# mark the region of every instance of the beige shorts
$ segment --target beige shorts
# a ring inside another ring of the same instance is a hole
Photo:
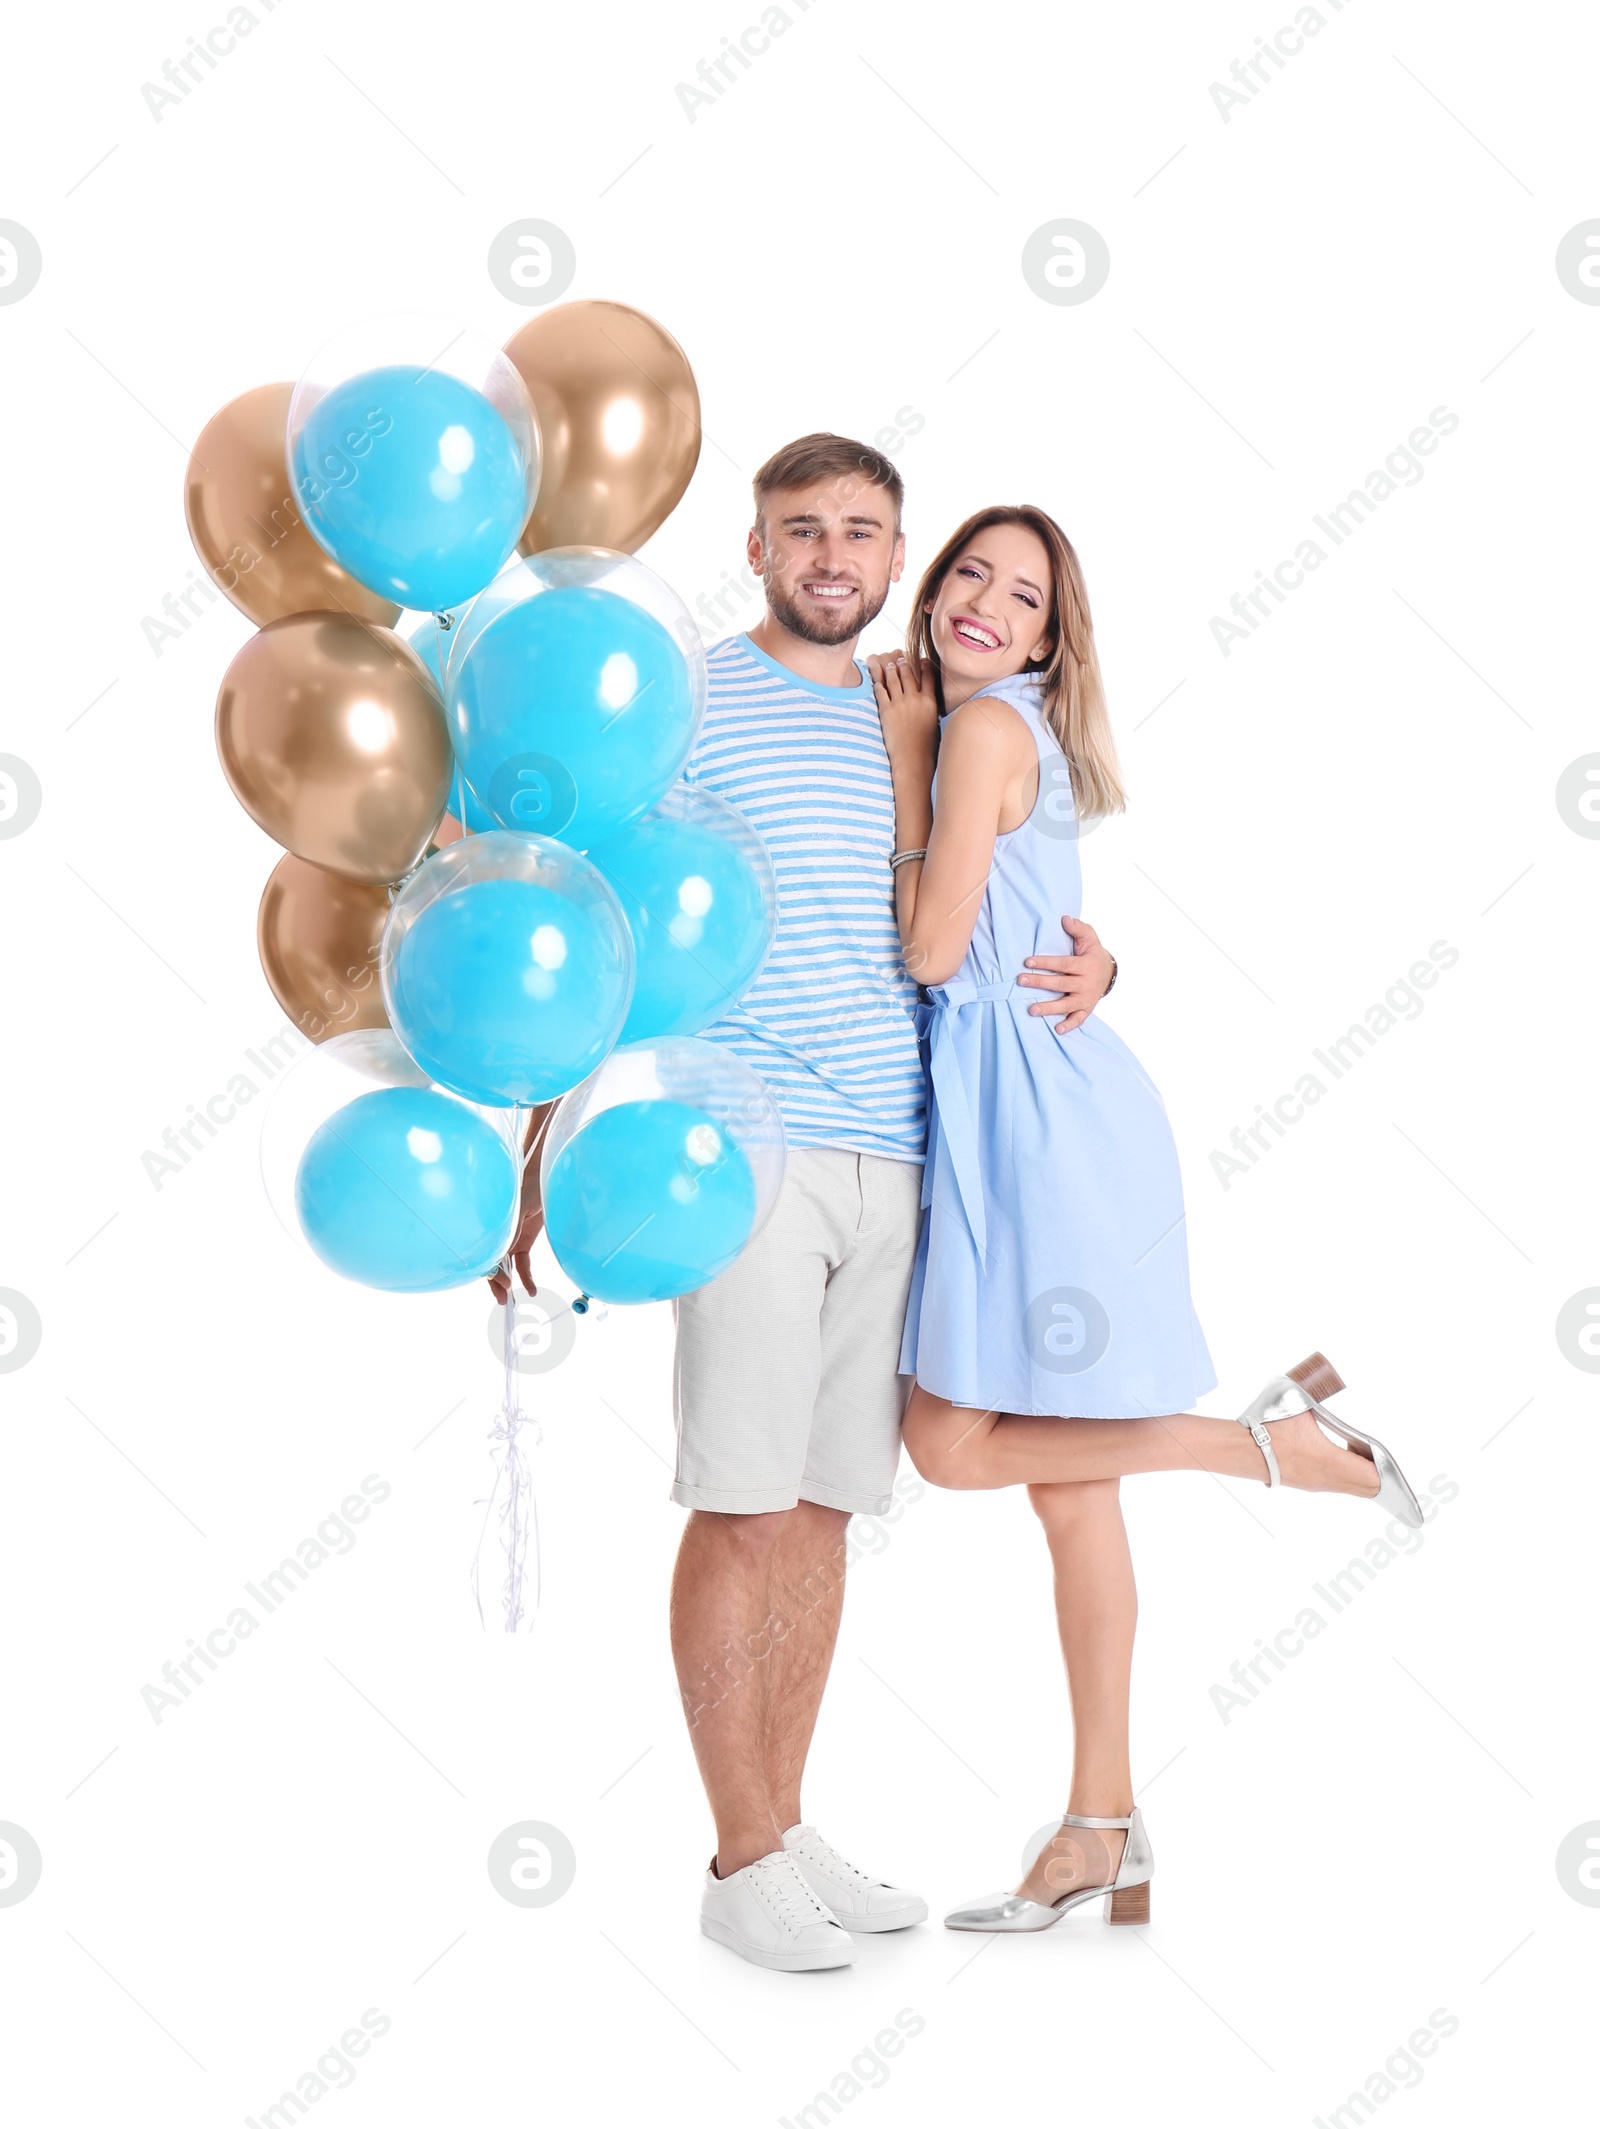
[[[726,1274],[674,1303],[677,1329],[674,1387],[678,1448],[673,1500],[685,1506],[741,1515],[785,1509],[803,1499],[858,1514],[882,1514],[890,1504],[909,1380],[898,1373],[904,1314],[919,1232],[922,1171],[917,1164],[831,1148],[792,1148],[780,1196],[767,1224]]]

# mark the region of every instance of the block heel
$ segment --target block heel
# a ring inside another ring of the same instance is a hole
[[[1375,1501],[1381,1510],[1411,1528],[1422,1528],[1423,1518],[1419,1502],[1393,1455],[1382,1443],[1339,1418],[1326,1408],[1325,1400],[1346,1387],[1331,1363],[1320,1353],[1314,1353],[1286,1373],[1273,1379],[1237,1420],[1252,1436],[1266,1464],[1268,1487],[1281,1486],[1281,1474],[1269,1429],[1269,1422],[1309,1411],[1324,1430],[1373,1463],[1380,1481]]]
[[[1105,1921],[1114,1926],[1148,1924],[1150,1917],[1150,1881],[1113,1890],[1107,1899],[1105,1909]]]

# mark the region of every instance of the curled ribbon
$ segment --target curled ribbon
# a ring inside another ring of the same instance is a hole
[[[505,1305],[504,1340],[505,1378],[504,1402],[487,1439],[494,1474],[469,1578],[481,1625],[486,1627],[481,1586],[484,1550],[491,1523],[496,1524],[504,1633],[514,1634],[531,1626],[537,1615],[541,1590],[540,1555],[537,1508],[529,1450],[543,1438],[537,1422],[522,1407],[517,1361],[515,1288],[511,1289]],[[524,1602],[529,1565],[532,1571],[532,1604]],[[510,1275],[509,1256],[503,1269]]]

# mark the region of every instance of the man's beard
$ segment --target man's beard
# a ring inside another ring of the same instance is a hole
[[[860,605],[855,599],[841,602],[841,610],[836,617],[817,612],[815,607],[801,608],[785,582],[774,574],[767,577],[765,588],[768,605],[781,624],[801,639],[823,647],[835,646],[858,635],[881,611],[889,593],[887,583],[875,600],[866,585],[859,588]]]

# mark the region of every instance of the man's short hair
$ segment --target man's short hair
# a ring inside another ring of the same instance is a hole
[[[900,520],[904,490],[903,479],[892,462],[876,447],[829,432],[815,432],[790,442],[771,455],[754,476],[753,489],[757,519],[763,518],[768,495],[777,490],[806,487],[831,478],[839,483],[841,495],[847,497],[866,485],[883,488],[892,500],[897,530]]]

